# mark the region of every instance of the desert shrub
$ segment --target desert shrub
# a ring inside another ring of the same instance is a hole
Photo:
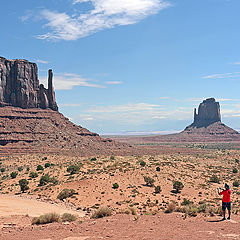
[[[76,174],[80,169],[80,167],[76,165],[72,165],[67,168],[67,172],[71,175]]]
[[[0,170],[2,173],[5,172],[6,169],[5,168],[1,168]]]
[[[161,192],[162,191],[161,186],[155,186],[155,193],[157,194]]]
[[[57,198],[61,200],[63,200],[72,196],[75,194],[77,194],[74,189],[65,189],[61,190],[62,191],[58,194]]]
[[[199,204],[198,208],[198,212],[201,213],[206,213],[207,211],[208,205],[207,207],[206,203],[203,203]]]
[[[142,160],[140,162],[140,166],[144,167],[145,165],[146,167],[146,162]]]
[[[184,187],[183,183],[179,181],[174,181],[173,184],[173,188],[174,188],[176,193],[179,193]]]
[[[184,211],[187,215],[192,217],[196,217],[199,210],[198,209],[195,205],[191,204],[189,205],[188,205],[184,207]]]
[[[160,171],[160,167],[156,167],[156,171],[160,172],[158,171]]]
[[[31,172],[29,175],[30,178],[34,178],[38,177],[38,173],[34,172]]]
[[[43,157],[42,160],[47,160],[47,157]]]
[[[112,156],[111,155],[110,160],[115,160],[115,158],[116,157]]]
[[[38,217],[33,218],[32,223],[33,224],[37,224],[37,225],[41,224],[45,224],[49,223],[58,222],[60,221],[60,215],[55,213],[47,213],[49,214],[45,214]]]
[[[220,180],[217,175],[212,175],[210,178],[210,182],[215,183],[220,183]]]
[[[75,219],[77,219],[75,215],[68,213],[64,213],[61,217],[61,221],[64,222],[72,222],[77,220]]]
[[[55,185],[58,184],[58,180],[54,177],[53,177],[49,179],[49,182]]]
[[[13,179],[17,177],[18,173],[16,172],[11,172],[10,177]]]
[[[30,183],[25,179],[23,179],[19,180],[19,182],[20,188],[23,193],[30,188],[29,187],[28,185]]]
[[[238,181],[234,181],[233,184],[234,187],[239,187],[240,183]]]
[[[26,169],[27,173],[30,169],[28,166]]]
[[[23,171],[23,167],[19,166],[21,167],[18,167],[18,171],[20,172]]]
[[[45,163],[44,167],[47,168],[51,166],[51,164],[49,163]]]
[[[97,161],[97,158],[95,157],[90,159],[92,161]]]
[[[238,163],[239,163],[239,159],[235,159],[235,162]]]
[[[193,202],[185,198],[184,198],[182,203],[180,204],[183,206],[189,205],[193,203]]]
[[[44,175],[40,178],[39,185],[42,186],[47,184],[48,182],[49,184],[50,178],[48,174],[46,174]]]
[[[171,203],[173,202],[169,203],[166,210],[165,209],[165,213],[172,213],[176,208],[176,207],[175,203]]]
[[[144,176],[144,180],[147,186],[148,186],[152,187],[154,182],[156,181],[152,178],[147,176]]]
[[[43,166],[39,165],[38,165],[36,169],[37,171],[41,171],[44,170]]]
[[[102,218],[107,216],[111,216],[112,214],[112,210],[108,207],[101,207],[101,208],[97,210],[92,214],[91,218],[97,219],[98,218]]]
[[[118,183],[114,183],[112,187],[114,189],[118,189],[119,188],[119,184]]]
[[[238,169],[234,167],[232,171],[234,173],[238,173]]]

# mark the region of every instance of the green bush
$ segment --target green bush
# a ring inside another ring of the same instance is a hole
[[[43,157],[42,160],[47,160],[47,157]]]
[[[119,188],[119,184],[118,183],[114,183],[112,187],[114,189],[118,189]]]
[[[234,181],[233,184],[234,187],[239,187],[240,183],[238,181]]]
[[[22,192],[24,193],[25,191],[29,189],[29,185],[28,187],[29,182],[25,179],[21,179],[20,181],[19,179],[19,184]]]
[[[21,172],[23,169],[23,167],[18,167],[18,171]]]
[[[29,175],[30,178],[34,178],[38,177],[38,173],[34,172],[31,172]]]
[[[44,170],[43,166],[39,165],[38,165],[36,169],[37,171],[41,171]]]
[[[6,169],[5,168],[1,168],[0,170],[2,173],[5,172]]]
[[[10,177],[13,179],[17,177],[18,173],[16,172],[11,172]]]
[[[160,171],[160,167],[156,167],[156,171],[160,172],[158,171]]]
[[[155,186],[155,193],[157,194],[161,192],[162,191],[161,186]]]
[[[173,188],[175,189],[176,193],[179,193],[184,187],[183,183],[179,181],[174,181],[173,184]]]
[[[76,165],[72,165],[67,168],[67,172],[71,175],[76,174],[80,169],[80,167]]]
[[[147,186],[148,186],[152,187],[154,182],[156,181],[152,178],[147,176],[144,176],[144,180]]]
[[[115,160],[115,158],[116,157],[112,156],[111,155],[110,160]]]
[[[193,202],[185,198],[184,198],[182,203],[180,204],[183,206],[189,205],[193,203]]]
[[[72,196],[76,194],[77,194],[74,189],[64,189],[58,194],[57,198],[61,200],[63,200]]]
[[[234,167],[232,172],[234,173],[238,173],[238,169]]]
[[[48,174],[46,174],[44,175],[40,178],[39,185],[42,186],[47,184],[48,182],[49,184],[50,178]]]
[[[210,182],[215,183],[220,183],[220,180],[217,175],[212,175],[210,178]]]
[[[95,157],[90,159],[92,161],[97,161],[97,158]]]
[[[140,164],[142,167],[146,166],[146,162],[142,160],[141,159]]]
[[[52,165],[49,163],[45,163],[44,167],[45,165],[45,169],[46,168],[50,167]]]

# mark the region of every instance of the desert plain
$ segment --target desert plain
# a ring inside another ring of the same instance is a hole
[[[0,156],[1,171],[0,224],[1,224],[0,239],[66,239],[70,240],[87,239],[217,239],[223,237],[227,239],[239,239],[240,235],[239,221],[240,193],[239,185],[240,157],[240,151],[234,143],[206,143],[166,144],[152,145],[148,143],[134,146],[139,150],[139,154],[125,155],[107,155],[85,156],[53,154],[29,154]],[[230,221],[221,221],[221,197],[217,193],[217,187],[223,187],[225,182],[230,184],[232,191],[232,217]],[[33,224],[33,218],[48,213],[55,213],[61,215],[65,213],[75,216],[74,220],[70,219],[46,224]],[[19,185],[21,179],[27,179],[29,188],[22,192]],[[179,189],[174,188],[174,182],[183,183]]]

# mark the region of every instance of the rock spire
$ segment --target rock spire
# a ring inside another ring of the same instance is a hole
[[[192,125],[190,126],[199,128],[202,127],[206,127],[216,122],[221,122],[220,107],[219,102],[216,102],[214,98],[208,98],[201,103],[198,108],[198,113],[196,107],[194,110],[194,121]]]
[[[44,109],[49,108],[55,111],[59,110],[58,109],[55,98],[55,95],[52,82],[53,77],[52,70],[49,70],[48,89],[44,88],[44,86],[39,84],[38,74],[38,70],[37,65],[26,60],[17,59],[15,60],[8,60],[0,56],[0,106],[9,106],[25,108],[40,108]]]

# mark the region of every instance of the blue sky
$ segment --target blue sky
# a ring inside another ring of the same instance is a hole
[[[43,0],[39,1],[27,0],[22,1],[14,0],[1,2],[1,20],[0,55],[9,59],[22,58],[38,63],[40,82],[46,82],[48,68],[53,68],[57,101],[61,112],[75,123],[101,134],[110,133],[147,132],[170,132],[182,130],[192,122],[194,108],[204,99],[208,97],[214,97],[220,101],[223,122],[236,129],[240,129],[240,34],[239,27],[240,17],[239,13],[240,5],[239,0],[130,0]]]

